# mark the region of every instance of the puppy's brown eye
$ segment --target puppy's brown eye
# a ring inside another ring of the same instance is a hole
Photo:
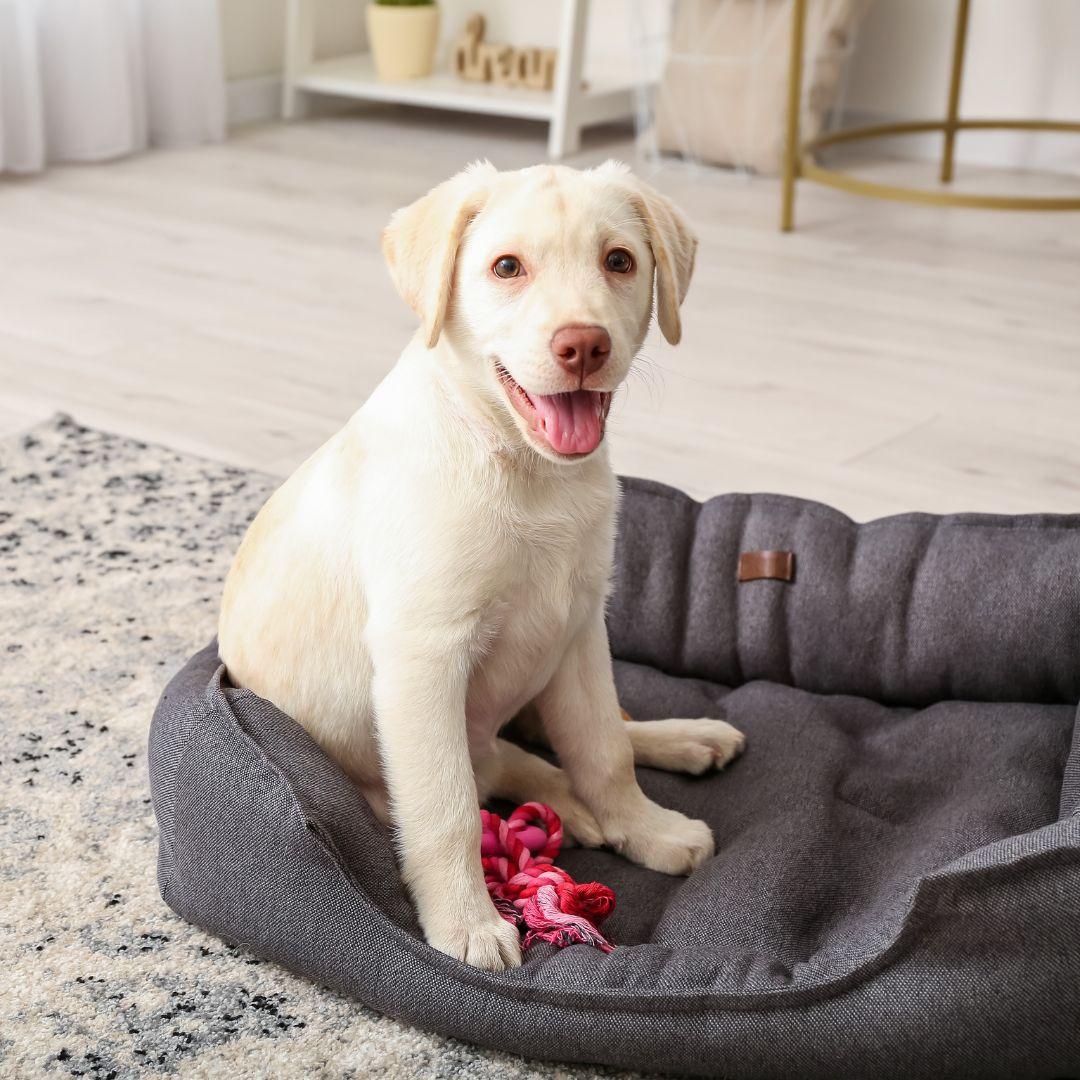
[[[522,271],[522,268],[519,260],[513,256],[506,255],[499,258],[493,265],[493,271],[495,275],[501,278],[513,278],[519,276]]]
[[[605,268],[612,272],[622,274],[628,273],[633,267],[633,259],[629,252],[624,249],[614,249],[606,255],[604,262]]]

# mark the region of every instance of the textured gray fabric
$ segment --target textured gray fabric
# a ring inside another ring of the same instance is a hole
[[[856,694],[892,704],[922,705],[949,699],[1075,703],[1080,699],[1080,516],[900,515],[858,526],[838,511],[817,503],[775,495],[728,495],[700,503],[665,485],[634,480],[621,521],[621,545],[611,623],[614,655],[675,673],[736,685],[761,678],[819,693]],[[767,581],[738,584],[734,568],[740,550],[795,550],[796,585]]]
[[[707,820],[717,834],[717,856],[687,880],[655,875],[606,852],[572,850],[559,861],[578,878],[606,881],[619,897],[607,930],[617,950],[532,948],[522,968],[498,976],[478,972],[426,947],[400,882],[390,841],[354,787],[297,725],[251,692],[230,687],[212,645],[195,656],[165,691],[151,730],[152,785],[161,834],[159,880],[166,902],[193,922],[418,1026],[529,1056],[727,1077],[1047,1077],[1080,1071],[1080,741],[1076,726],[1080,683],[1080,517],[906,516],[860,525],[821,505],[775,496],[728,496],[700,504],[660,484],[626,481],[610,625],[621,701],[637,717],[724,715],[749,735],[749,751],[723,774],[694,779],[640,769],[641,784],[655,799]],[[735,582],[740,550],[794,549],[795,582]]]

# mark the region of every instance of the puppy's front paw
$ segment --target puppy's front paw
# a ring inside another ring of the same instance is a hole
[[[444,917],[425,920],[425,933],[428,943],[434,948],[468,964],[487,971],[500,971],[521,965],[522,960],[518,929],[500,916],[491,905],[490,916],[485,915],[470,921],[458,921]]]
[[[701,718],[697,719],[674,719],[638,722],[630,726],[637,763],[671,771],[698,775],[715,768],[721,768],[744,751],[746,739],[743,733],[725,721]]]
[[[688,875],[715,853],[715,847],[711,829],[703,821],[691,819],[680,813],[647,801],[644,807],[609,840],[618,851],[633,861],[650,869],[673,875]]]

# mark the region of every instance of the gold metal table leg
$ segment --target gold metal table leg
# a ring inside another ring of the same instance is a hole
[[[793,0],[789,66],[786,129],[786,139],[784,153],[781,227],[783,231],[791,231],[794,227],[794,208],[795,186],[800,167],[800,113],[801,107],[806,8],[806,0]]]
[[[965,52],[969,14],[969,0],[958,0],[947,111],[944,133],[944,143],[940,177],[943,183],[952,182],[954,171],[954,153]]]

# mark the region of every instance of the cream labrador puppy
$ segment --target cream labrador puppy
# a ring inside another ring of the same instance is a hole
[[[481,872],[478,804],[489,796],[548,802],[580,844],[610,846],[641,865],[670,874],[688,874],[715,850],[709,827],[646,799],[635,778],[634,763],[697,773],[725,763],[742,748],[742,736],[725,722],[701,719],[626,723],[619,714],[604,616],[613,553],[617,489],[603,439],[610,403],[644,341],[655,299],[659,328],[670,343],[680,340],[680,307],[690,280],[697,241],[674,205],[613,162],[587,172],[547,165],[503,174],[485,162],[469,168],[394,215],[382,239],[394,282],[423,324],[394,367],[361,409],[274,494],[251,525],[226,582],[219,629],[220,654],[231,676],[296,718],[360,785],[377,814],[395,827],[404,875],[429,944],[470,964],[494,971],[521,963],[517,932],[492,907]],[[559,769],[498,735],[527,705],[562,765]]]

